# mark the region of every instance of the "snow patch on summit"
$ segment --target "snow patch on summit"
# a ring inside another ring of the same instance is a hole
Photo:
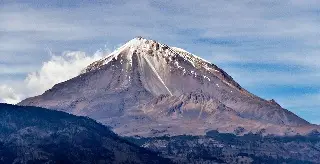
[[[103,66],[108,64],[111,62],[116,61],[123,65],[125,64],[125,68],[126,72],[130,71],[132,66],[133,56],[137,55],[141,58],[145,58],[151,61],[150,62],[149,65],[153,65],[157,69],[167,65],[167,63],[172,63],[177,69],[181,70],[183,75],[187,74],[191,72],[192,76],[196,78],[196,77],[201,76],[206,80],[211,81],[211,75],[217,77],[221,80],[226,84],[238,89],[238,90],[242,90],[242,87],[237,83],[226,73],[215,65],[181,48],[171,47],[165,44],[160,43],[154,40],[150,40],[140,37],[136,37],[125,44],[104,58],[91,64],[84,70],[81,72],[84,73],[89,72],[95,70],[99,70]],[[162,77],[162,73],[158,69],[159,76]],[[171,73],[172,68],[168,68]],[[207,73],[211,74],[208,77]],[[192,66],[190,67],[186,65]]]
[[[126,60],[130,63],[131,67],[132,65],[132,56],[136,53],[154,53],[157,55],[161,54],[162,56],[167,58],[171,62],[175,56],[178,55],[188,62],[194,67],[197,68],[198,66],[202,66],[209,71],[213,70],[209,66],[211,63],[185,50],[180,48],[174,47],[170,47],[164,44],[159,43],[153,40],[151,40],[145,39],[141,37],[138,37],[131,40],[107,56],[100,60],[95,62],[90,65],[84,70],[81,72],[84,73],[98,69],[102,66],[107,64],[113,60],[117,60],[119,56],[119,55],[123,54],[120,52],[128,51],[125,55]],[[179,67],[178,68],[182,69],[184,68],[179,65],[178,61],[175,61],[175,65]],[[213,69],[214,71],[218,72],[218,71]]]

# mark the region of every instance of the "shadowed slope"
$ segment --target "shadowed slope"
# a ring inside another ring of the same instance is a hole
[[[120,138],[106,127],[88,118],[75,116],[62,112],[33,107],[22,107],[4,104],[0,104],[0,163],[109,163],[168,163],[168,160],[158,157],[157,155],[132,144]]]

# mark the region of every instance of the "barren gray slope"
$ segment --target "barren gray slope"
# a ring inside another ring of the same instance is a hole
[[[60,110],[75,114],[88,116],[113,127],[116,132],[123,135],[140,135],[144,136],[168,134],[172,135],[183,134],[204,134],[206,130],[217,129],[226,132],[231,132],[242,127],[244,131],[261,132],[283,135],[288,134],[307,133],[311,130],[318,127],[310,124],[272,101],[266,101],[246,91],[225,72],[216,66],[179,48],[174,48],[154,41],[141,38],[135,38],[105,58],[93,63],[85,69],[81,75],[65,82],[56,85],[42,95],[24,100],[19,104],[38,106]]]

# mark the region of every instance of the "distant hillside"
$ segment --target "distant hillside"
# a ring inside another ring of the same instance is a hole
[[[320,138],[319,133],[316,132],[307,136],[290,136],[286,137],[280,136],[263,136],[256,134],[246,134],[242,136],[238,136],[228,133],[223,134],[216,131],[210,131],[204,136],[190,136],[186,135],[169,137],[168,136],[147,138],[136,137],[127,137],[128,140],[136,144],[148,149],[161,153],[163,157],[169,158],[178,163],[187,163],[202,164],[207,163],[254,164],[278,164],[282,163],[291,164],[307,164],[320,163]]]
[[[84,117],[78,117],[62,112],[33,107],[23,107],[4,104],[0,104],[0,163],[169,163],[171,162],[160,157],[156,154],[134,145],[120,138],[106,127],[98,123],[91,119]]]

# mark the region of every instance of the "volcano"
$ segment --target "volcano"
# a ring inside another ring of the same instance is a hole
[[[241,135],[249,132],[263,134],[286,135],[307,134],[320,128],[311,124],[293,113],[283,108],[273,100],[269,101],[254,95],[243,88],[230,76],[217,66],[180,48],[172,47],[153,40],[138,37],[131,40],[106,57],[91,64],[81,72],[79,76],[56,85],[41,95],[24,100],[18,105],[29,106],[35,106],[68,112],[76,115],[87,116],[113,128],[116,133],[125,136],[157,136],[168,135],[172,136],[185,134],[196,135],[201,135],[211,130],[216,130]]]

